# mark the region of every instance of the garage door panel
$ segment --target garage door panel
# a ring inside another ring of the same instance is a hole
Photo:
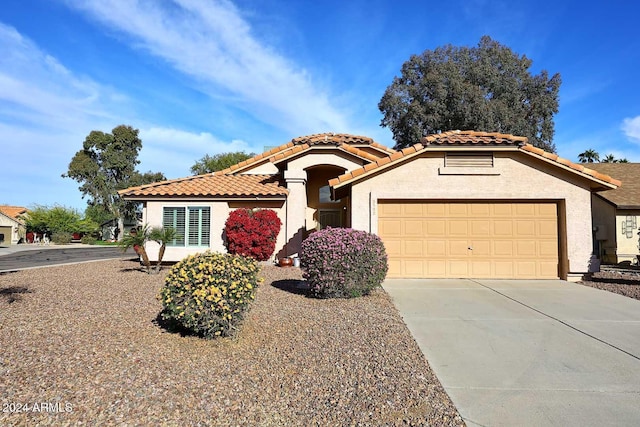
[[[534,278],[558,278],[558,235],[557,206],[553,203],[541,203],[497,202],[493,203],[399,202],[380,202],[379,217],[379,231],[387,249],[390,261],[389,277],[423,277]]]
[[[416,218],[420,218],[424,217],[423,209],[423,205],[418,203],[409,203],[404,205],[402,210],[405,217],[409,218],[410,217]]]
[[[483,236],[487,236],[491,235],[491,221],[487,219],[488,220],[474,220],[470,221],[470,232],[472,237]]]
[[[389,257],[402,257],[402,241],[397,239],[391,239],[389,238],[384,240],[385,249]]]
[[[469,233],[468,220],[451,220],[447,222],[448,229],[447,230],[449,236],[464,236],[466,237]]]
[[[405,240],[403,243],[403,249],[402,254],[408,257],[421,257],[426,256],[423,250],[423,240]]]
[[[513,221],[509,220],[493,220],[493,232],[494,236],[509,237],[513,237],[514,233]]]
[[[426,226],[427,236],[431,237],[436,236],[446,236],[447,229],[445,220],[425,220]]]
[[[416,236],[423,237],[425,233],[423,229],[423,221],[420,219],[416,219],[414,220],[407,220],[403,222],[402,231],[404,236]]]
[[[539,236],[544,237],[550,237],[555,238],[557,234],[557,221],[549,219],[551,220],[539,220],[536,222],[537,226],[537,232]]]
[[[450,240],[448,243],[448,252],[447,250],[449,256],[458,257],[468,257],[469,248],[467,240]]]
[[[469,262],[466,260],[452,260],[448,262],[448,273],[449,277],[460,278],[469,277]]]
[[[491,243],[493,243],[493,251],[494,255],[502,257],[514,257],[514,242],[510,240],[495,240]]]
[[[521,221],[523,220],[519,220],[515,222],[515,233],[516,231],[515,237],[528,237],[536,235],[536,223],[531,220]]]
[[[490,240],[470,240],[470,246],[472,251],[471,256],[474,257],[481,257],[485,258],[490,256],[492,253],[492,246]]]
[[[380,234],[385,236],[392,237],[398,237],[402,236],[402,220],[398,219],[395,220],[391,219],[381,219],[379,223],[379,230]]]
[[[430,258],[442,258],[446,257],[447,251],[447,242],[444,240],[428,240],[425,242],[426,250],[426,256]]]

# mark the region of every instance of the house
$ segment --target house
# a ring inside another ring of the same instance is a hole
[[[592,194],[592,207],[594,238],[596,253],[603,263],[617,263],[625,261],[636,262],[640,251],[640,163],[595,163],[588,166],[592,169],[604,174],[614,176],[622,181],[622,185],[618,189]]]
[[[25,239],[26,233],[26,227],[24,219],[24,215],[28,212],[26,208],[14,206],[0,205],[0,245],[14,245]]]
[[[242,207],[275,209],[284,224],[277,242],[277,257],[298,253],[301,242],[310,232],[326,227],[350,227],[378,234],[385,244],[389,257],[389,277],[566,278],[577,277],[588,270],[592,250],[591,231],[591,193],[616,189],[620,182],[608,176],[534,147],[523,137],[494,133],[467,131],[451,131],[426,137],[420,143],[399,151],[391,150],[367,137],[328,133],[301,137],[219,172],[129,188],[119,192],[125,199],[143,202],[143,221],[153,226],[175,226],[185,237],[167,248],[166,260],[178,260],[190,253],[207,249],[224,251],[224,224],[231,210]]]

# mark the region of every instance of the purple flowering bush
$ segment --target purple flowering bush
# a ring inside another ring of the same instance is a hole
[[[375,288],[380,286],[385,278],[388,270],[387,255],[382,241],[377,235],[358,230],[342,228],[327,228],[312,234],[304,241],[299,255],[304,277],[309,283],[311,295],[322,298],[350,298],[369,294]]]

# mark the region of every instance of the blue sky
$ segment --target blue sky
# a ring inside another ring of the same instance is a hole
[[[445,2],[390,0],[309,1],[275,0],[263,1],[167,0],[4,0],[0,15],[0,203],[27,206],[60,204],[84,210],[85,205],[74,181],[60,177],[91,129],[108,132],[121,123],[138,128],[143,142],[140,171],[161,171],[169,178],[188,176],[193,163],[204,155],[232,151],[262,152],[264,147],[285,143],[294,137],[321,132],[344,132],[369,136],[386,145],[393,146],[392,134],[380,126],[379,99],[409,56],[446,44],[474,46],[486,34],[533,60],[532,72],[561,73],[560,110],[555,119],[557,154],[575,161],[578,154],[588,148],[640,163],[640,37],[636,31],[640,6],[628,1],[593,2],[573,1],[524,1],[452,0]]]

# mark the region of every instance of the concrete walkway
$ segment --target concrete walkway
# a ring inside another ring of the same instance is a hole
[[[387,280],[383,286],[391,296],[431,366],[469,426],[640,426],[640,301],[576,284],[561,281],[431,280]]]

